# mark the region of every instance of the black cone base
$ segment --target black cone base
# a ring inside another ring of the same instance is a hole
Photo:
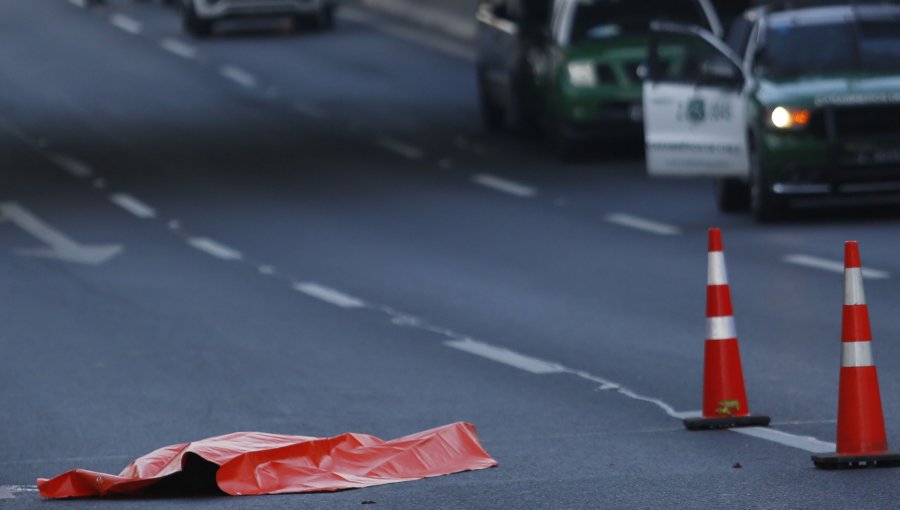
[[[817,468],[832,470],[839,469],[847,469],[873,467],[896,467],[900,466],[900,454],[887,452],[883,454],[863,455],[840,455],[836,453],[820,454],[812,455],[811,458]]]
[[[689,430],[711,430],[732,428],[739,427],[762,426],[768,426],[770,422],[770,416],[751,415],[750,416],[734,417],[708,418],[701,417],[691,418],[687,418],[683,420],[684,426]]]

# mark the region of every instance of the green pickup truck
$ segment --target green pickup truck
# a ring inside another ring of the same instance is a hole
[[[900,7],[898,3],[860,0],[839,2],[781,2],[750,9],[734,21],[724,42],[703,27],[669,23],[654,23],[644,87],[645,139],[648,172],[657,176],[704,176],[718,178],[718,203],[721,210],[731,211],[749,208],[758,221],[780,219],[795,199],[825,196],[839,199],[846,196],[895,198],[900,195]]]
[[[483,120],[489,129],[498,129],[507,125],[519,130],[539,129],[548,134],[560,156],[565,159],[573,155],[583,141],[609,141],[623,136],[641,139],[643,113],[640,69],[646,58],[651,20],[662,20],[701,27],[717,35],[722,31],[710,0],[490,0],[480,5],[477,14],[477,75]]]

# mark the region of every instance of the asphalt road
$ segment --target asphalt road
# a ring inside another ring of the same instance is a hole
[[[365,499],[389,509],[590,508],[888,508],[900,497],[897,470],[816,471],[807,450],[834,441],[843,278],[838,272],[787,261],[812,257],[840,263],[844,239],[860,240],[864,264],[878,271],[866,282],[889,439],[900,447],[900,313],[897,208],[807,208],[785,223],[768,226],[715,211],[710,182],[651,181],[644,176],[639,147],[600,147],[580,164],[560,165],[541,141],[485,133],[479,125],[471,60],[440,35],[370,10],[347,9],[332,33],[294,32],[279,27],[239,26],[218,37],[197,42],[182,36],[175,12],[153,3],[116,2],[85,9],[63,0],[0,3],[0,200],[5,216],[0,225],[0,508],[357,508]],[[33,481],[76,467],[117,473],[130,459],[160,446],[240,430],[326,436],[352,430],[392,438],[457,420],[475,422],[486,450],[501,463],[495,469],[337,494],[123,501],[39,501]],[[675,416],[700,408],[707,227],[722,226],[751,407],[772,416],[774,432],[762,438],[731,432],[689,433]],[[52,245],[67,261],[29,250]]]

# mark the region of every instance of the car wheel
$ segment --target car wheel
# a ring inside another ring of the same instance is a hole
[[[503,128],[504,122],[504,111],[493,99],[488,88],[487,79],[484,70],[479,66],[477,73],[477,80],[480,110],[483,123],[486,129],[493,132],[499,131]]]
[[[786,200],[774,193],[770,180],[766,176],[760,151],[752,144],[750,148],[750,170],[751,174],[750,191],[750,205],[751,213],[755,220],[762,223],[778,221],[784,217],[787,209],[787,204]]]
[[[750,191],[749,186],[745,181],[735,178],[723,178],[716,181],[716,188],[717,204],[720,211],[729,213],[732,212],[742,212],[747,211],[750,207]]]
[[[193,2],[188,2],[184,5],[183,14],[183,26],[185,31],[192,36],[197,37],[207,37],[212,33],[213,25],[212,21],[203,19],[197,14]]]

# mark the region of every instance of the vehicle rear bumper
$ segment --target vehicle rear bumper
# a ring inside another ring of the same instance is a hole
[[[205,19],[219,19],[237,17],[270,16],[305,14],[314,14],[329,4],[325,0],[200,0],[196,4],[196,11],[198,16]]]

